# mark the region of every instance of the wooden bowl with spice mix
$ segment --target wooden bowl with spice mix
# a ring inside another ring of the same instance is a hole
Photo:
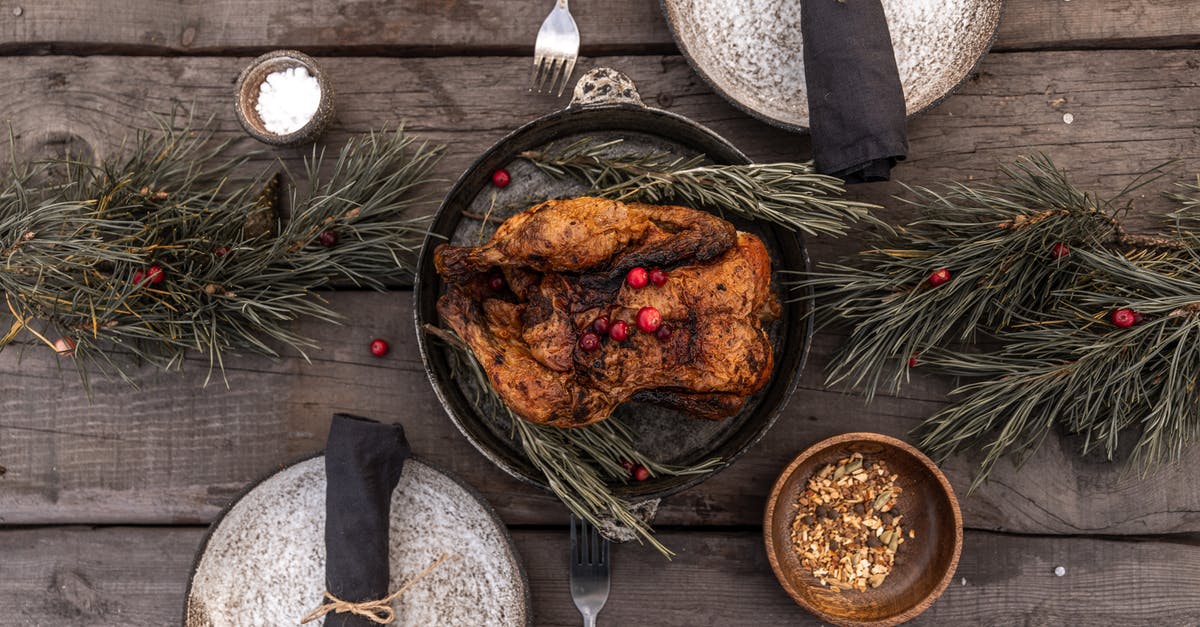
[[[951,582],[959,559],[963,535],[960,507],[948,480],[931,460],[910,445],[892,437],[870,433],[848,433],[823,440],[797,456],[780,475],[773,488],[765,509],[764,534],[767,556],[779,582],[797,603],[823,620],[839,625],[870,626],[896,625],[912,619],[931,606]]]

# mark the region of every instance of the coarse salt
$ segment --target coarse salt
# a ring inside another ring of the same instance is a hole
[[[270,73],[261,84],[255,108],[267,131],[279,135],[285,135],[301,129],[313,118],[319,107],[321,96],[321,89],[317,79],[309,73],[306,67],[295,67]]]

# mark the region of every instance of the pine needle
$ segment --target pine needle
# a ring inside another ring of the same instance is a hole
[[[1078,190],[1043,156],[1006,168],[1007,179],[996,185],[951,185],[938,190],[911,189],[922,215],[915,223],[885,232],[855,259],[825,266],[799,284],[813,288],[821,323],[850,325],[850,335],[833,358],[827,381],[861,389],[869,398],[880,390],[899,391],[913,367],[965,379],[951,394],[952,405],[928,419],[920,429],[922,447],[939,459],[968,449],[982,449],[982,461],[972,489],[984,482],[997,461],[1008,454],[1022,461],[1056,428],[1083,436],[1083,451],[1102,450],[1110,459],[1118,455],[1124,437],[1135,437],[1132,459],[1144,471],[1179,457],[1185,445],[1200,437],[1200,395],[1195,384],[1200,365],[1200,238],[1189,210],[1199,206],[1200,186],[1187,185],[1172,197],[1183,205],[1168,231],[1146,235],[1128,233],[1118,220],[1129,208]],[[1119,308],[1135,310],[1142,320],[1130,328],[1117,328],[1108,319]],[[928,282],[931,272],[946,267],[953,279],[937,288]],[[1055,245],[1066,246],[1067,255],[1054,255]]]
[[[0,290],[13,305],[13,321],[39,321],[48,336],[73,341],[73,357],[82,375],[90,367],[128,379],[127,368],[140,362],[177,370],[189,351],[208,356],[211,371],[222,370],[226,352],[248,352],[274,356],[281,345],[303,352],[316,344],[292,330],[293,322],[306,318],[334,322],[340,318],[315,292],[337,282],[381,290],[387,282],[413,273],[411,258],[423,239],[427,221],[414,210],[425,201],[416,189],[428,179],[442,149],[417,143],[401,129],[350,140],[329,168],[321,150],[305,160],[306,192],[292,192],[290,219],[281,216],[274,174],[281,165],[248,174],[248,158],[230,156],[228,143],[214,142],[211,126],[164,120],[159,130],[139,133],[125,155],[96,164],[67,159],[15,166],[0,183]],[[166,278],[160,284],[134,281],[152,266],[161,268]],[[317,241],[322,232],[332,230],[340,237],[337,246],[325,247]],[[31,323],[18,325],[32,333]]]
[[[513,437],[531,463],[544,477],[547,485],[571,512],[600,529],[609,527],[605,519],[609,518],[632,532],[639,542],[649,544],[669,559],[675,554],[657,539],[649,523],[633,511],[635,505],[613,493],[611,484],[629,482],[630,474],[623,464],[643,465],[654,476],[707,475],[723,466],[721,459],[713,458],[692,466],[678,466],[663,464],[649,458],[634,447],[632,433],[623,425],[611,419],[580,428],[563,429],[533,424],[515,416],[495,391],[469,347],[453,332],[427,325],[425,330],[452,349],[451,367],[457,380],[473,381],[479,393],[472,401],[474,406],[501,422],[511,425]]]
[[[695,208],[706,208],[752,220],[769,221],[788,229],[809,234],[845,234],[850,223],[873,220],[870,211],[878,206],[842,199],[844,184],[840,179],[816,173],[811,163],[778,163],[739,165],[715,165],[705,162],[704,156],[689,158],[676,157],[664,152],[641,154],[622,151],[622,139],[603,142],[584,139],[560,149],[524,152],[521,156],[555,178],[574,178],[588,184],[595,195],[622,201],[633,200],[650,203],[676,203]]]

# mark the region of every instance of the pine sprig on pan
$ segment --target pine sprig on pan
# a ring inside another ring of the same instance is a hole
[[[1145,469],[1178,457],[1184,446],[1200,437],[1200,392],[1193,383],[1200,374],[1200,237],[1189,210],[1200,205],[1200,187],[1187,186],[1174,197],[1183,207],[1168,230],[1148,235],[1130,234],[1120,222],[1129,208],[1079,191],[1046,158],[1035,158],[1006,169],[1007,179],[996,185],[951,186],[944,191],[912,190],[923,216],[909,227],[892,229],[851,262],[824,267],[809,278],[823,321],[849,324],[850,335],[833,360],[829,381],[853,384],[870,394],[881,389],[898,390],[913,367],[967,379],[951,395],[952,405],[927,420],[920,429],[922,447],[937,458],[980,446],[984,456],[973,487],[983,482],[996,462],[1007,453],[1023,459],[1056,427],[1084,436],[1083,450],[1101,449],[1112,458],[1123,437],[1134,436],[1133,461]],[[939,268],[950,271],[950,280],[935,286],[928,278]],[[1113,314],[1122,309],[1125,322],[1118,326]]]
[[[336,322],[338,314],[323,304],[315,291],[337,281],[381,289],[387,280],[413,272],[409,255],[420,246],[426,229],[423,219],[409,215],[421,199],[413,190],[428,178],[441,149],[416,143],[402,131],[374,134],[348,142],[324,176],[325,155],[316,149],[305,164],[309,185],[292,195],[292,217],[283,220],[278,210],[276,165],[250,172],[247,158],[230,156],[227,143],[214,142],[211,127],[167,120],[157,132],[140,132],[124,156],[97,163],[62,160],[23,166],[14,162],[13,171],[0,182],[0,288],[6,332],[0,330],[0,351],[25,333],[75,362],[84,378],[91,367],[125,376],[132,358],[168,369],[178,368],[189,350],[208,356],[211,369],[222,369],[226,353],[244,351],[273,355],[278,344],[302,351],[314,345],[290,327],[300,317]],[[324,232],[337,233],[337,245],[325,246],[319,241]]]
[[[649,523],[634,510],[635,504],[613,493],[611,482],[629,482],[630,474],[622,463],[644,466],[652,476],[675,476],[707,474],[721,467],[724,463],[715,457],[693,466],[678,466],[662,464],[649,458],[634,447],[632,433],[619,422],[607,420],[580,428],[564,429],[532,424],[514,415],[492,387],[470,348],[452,332],[426,324],[425,330],[453,349],[451,365],[458,379],[474,381],[477,394],[472,400],[475,408],[512,425],[513,435],[527,458],[544,477],[548,486],[570,511],[604,532],[612,528],[610,520],[633,533],[635,538],[652,546],[667,558],[675,554],[657,539]]]
[[[624,201],[631,200],[652,203],[676,203],[693,207],[714,209],[747,219],[769,221],[788,229],[809,234],[845,234],[849,223],[872,220],[870,212],[876,205],[841,199],[845,189],[841,179],[816,173],[811,163],[778,163],[739,165],[714,165],[705,162],[704,156],[689,158],[675,157],[665,152],[638,154],[621,150],[623,139],[601,142],[584,139],[557,150],[524,152],[520,155],[551,176],[558,178],[574,178],[588,184],[595,195]]]

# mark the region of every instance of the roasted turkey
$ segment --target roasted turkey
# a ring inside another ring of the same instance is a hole
[[[763,388],[773,369],[772,345],[763,325],[779,317],[779,303],[771,285],[771,262],[763,242],[713,214],[677,206],[656,206],[587,197],[543,202],[504,221],[487,244],[476,247],[439,246],[434,253],[436,269],[450,286],[438,303],[439,316],[471,347],[495,390],[517,416],[532,422],[560,427],[578,427],[606,419],[617,405],[632,400],[667,406],[696,417],[722,419],[737,413],[750,395]],[[580,337],[600,317],[628,324],[629,338],[620,342],[606,338],[598,349],[589,351],[580,346]],[[635,289],[624,280],[628,270],[639,267],[667,269],[670,277],[665,284]],[[665,337],[638,331],[635,319],[640,308],[655,307],[671,334]],[[495,276],[503,276],[503,287],[496,291]]]

